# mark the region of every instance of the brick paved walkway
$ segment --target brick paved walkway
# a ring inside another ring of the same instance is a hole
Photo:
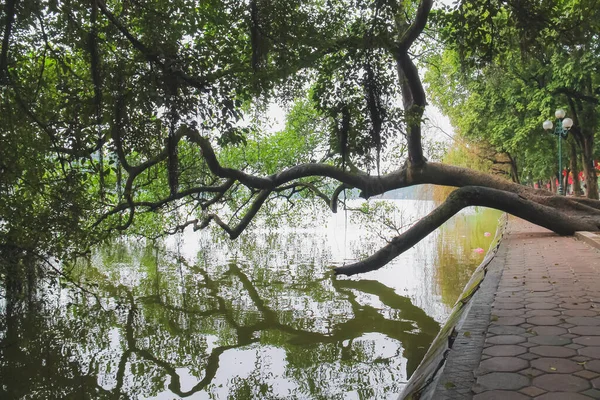
[[[518,219],[511,219],[509,225],[510,233],[504,237],[507,247],[505,265],[492,308],[490,325],[486,335],[482,358],[475,373],[476,381],[473,390],[475,400],[523,399],[556,400],[600,399],[600,251],[570,237],[560,237],[547,230]]]

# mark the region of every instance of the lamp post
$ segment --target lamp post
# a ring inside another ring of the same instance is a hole
[[[566,113],[563,109],[559,109],[555,111],[556,123],[556,127],[552,133],[557,136],[558,140],[558,160],[559,166],[558,177],[559,181],[558,192],[559,195],[563,195],[562,180],[562,139],[566,139],[569,131],[573,124],[573,120],[569,118],[565,118]],[[543,124],[543,128],[548,131],[551,131],[553,128],[553,124],[551,120],[546,120]]]

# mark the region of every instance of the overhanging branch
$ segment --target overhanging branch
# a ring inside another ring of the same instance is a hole
[[[391,240],[391,242],[366,259],[346,266],[339,267],[335,269],[336,274],[350,275],[367,272],[379,269],[396,257],[412,247],[462,209],[469,206],[484,206],[504,211],[564,235],[572,234],[577,230],[598,230],[599,226],[593,220],[564,213],[554,208],[542,205],[524,198],[514,193],[484,187],[468,186],[459,189],[451,193],[444,203],[416,223],[405,232]]]

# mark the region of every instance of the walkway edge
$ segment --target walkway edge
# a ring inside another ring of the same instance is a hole
[[[471,278],[453,309],[448,319],[438,334],[421,363],[400,395],[399,400],[434,399],[471,399],[473,395],[471,389],[475,381],[474,371],[479,365],[487,328],[491,317],[491,306],[499,283],[506,254],[506,247],[503,243],[502,238],[505,232],[508,219],[506,213],[500,219],[494,240],[486,256]]]
[[[591,246],[595,248],[600,249],[600,237],[597,233],[584,231],[577,231],[574,236],[579,239]]]

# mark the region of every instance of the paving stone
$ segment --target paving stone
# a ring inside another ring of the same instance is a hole
[[[494,309],[493,314],[499,317],[524,317],[525,308],[508,310],[500,309]]]
[[[600,347],[596,346],[587,346],[577,350],[580,355],[590,357],[594,359],[600,359]]]
[[[515,287],[499,287],[497,290],[497,295],[514,295],[523,292],[523,290],[522,286],[519,286]]]
[[[535,398],[535,400],[590,400],[590,397],[582,394],[574,393],[554,392],[556,393],[547,393],[542,395]]]
[[[580,344],[570,343],[572,344],[565,345],[565,347],[577,350],[578,349],[585,347],[586,346],[578,345]]]
[[[524,369],[529,367],[529,362],[520,358],[514,357],[493,357],[480,363],[480,365],[477,371],[478,375],[482,375],[486,374],[490,372],[516,372]]]
[[[578,351],[560,346],[538,346],[530,349],[529,352],[539,355],[543,357],[558,357],[563,358],[575,356]]]
[[[560,336],[538,335],[528,339],[528,341],[537,344],[542,345],[546,345],[559,346],[566,345],[571,343],[571,339]]]
[[[531,347],[537,346],[539,345],[534,343],[528,342],[523,342],[525,343],[521,343],[518,345],[523,346],[528,348]]]
[[[533,379],[533,385],[550,392],[580,392],[590,388],[590,382],[574,375],[566,374],[544,374]]]
[[[573,339],[573,342],[581,345],[588,346],[600,346],[600,336],[582,336]]]
[[[524,308],[522,304],[520,303],[504,302],[500,303],[498,302],[494,302],[493,307],[494,310],[509,310],[522,309]]]
[[[564,309],[570,309],[574,310],[579,309],[590,309],[591,307],[591,303],[587,302],[583,302],[585,303],[561,303],[560,307]]]
[[[567,359],[561,358],[539,358],[531,361],[531,366],[542,371],[550,373],[572,373],[583,370],[583,366],[580,365],[573,361]]]
[[[499,287],[504,290],[510,291],[515,289],[514,288],[520,287],[523,283],[517,280],[513,280],[509,281],[505,281],[501,283]]]
[[[581,355],[577,355],[577,356],[571,358],[571,360],[578,362],[587,362],[594,359],[589,357]]]
[[[521,336],[517,335],[497,335],[495,336],[489,337],[486,339],[486,343],[500,345],[508,345],[521,343],[526,341],[527,339]]]
[[[530,329],[538,335],[550,335],[548,336],[556,335],[560,335],[568,333],[567,329],[555,326],[537,326]]]
[[[541,356],[534,354],[530,353],[526,353],[518,356],[519,357],[526,360],[531,360],[539,358]]]
[[[592,371],[598,373],[600,373],[600,360],[591,360],[586,362],[585,362],[584,366],[586,369],[587,370]]]
[[[510,326],[492,325],[488,330],[488,332],[493,334],[502,335],[507,334],[505,335],[523,334],[527,331],[525,330],[527,329],[516,326]],[[558,328],[561,329],[563,328]],[[565,332],[566,334],[566,329]]]
[[[530,303],[525,306],[527,309],[548,310],[553,309],[558,307],[558,303],[544,302],[533,302],[535,303]]]
[[[530,386],[519,390],[519,392],[528,396],[533,397],[545,393],[545,391],[539,388],[532,386]]]
[[[531,398],[528,396],[526,396],[517,392],[500,390],[496,390],[492,391],[487,391],[483,393],[477,394],[473,397],[473,400],[528,400]]]
[[[523,294],[520,292],[497,292],[496,296],[495,294],[495,299],[512,298],[523,298]]]
[[[494,345],[490,347],[483,350],[483,353],[491,356],[502,357],[509,357],[514,356],[525,353],[527,351],[524,347],[517,345]]]
[[[599,376],[598,375],[598,374],[594,372],[586,370],[582,370],[582,371],[575,372],[574,375],[576,375],[589,380]]]
[[[549,316],[539,316],[537,317],[532,317],[527,319],[527,322],[531,324],[538,325],[557,325],[563,323],[563,322],[560,318]]]
[[[580,317],[593,317],[598,315],[598,313],[594,311],[590,310],[567,310],[563,311],[564,315]]]
[[[596,378],[591,381],[593,387],[597,389],[599,389],[600,387],[600,378]]]
[[[600,399],[600,390],[596,389],[590,389],[580,393],[582,394],[589,397],[589,398],[596,399]]]
[[[558,316],[562,313],[560,311],[552,310],[545,310],[535,309],[533,310],[528,310],[523,316],[526,318],[534,317],[549,316]]]
[[[568,334],[564,334],[560,336],[563,337],[571,339],[579,337],[579,335],[578,335],[567,333]]]
[[[526,377],[517,373],[501,372],[494,372],[478,377],[476,382],[481,386],[490,390],[517,390],[529,385],[529,378]]]
[[[495,302],[506,303],[522,303],[524,300],[524,298],[520,296],[506,295],[506,296],[499,297],[501,296],[496,296]]]
[[[568,318],[565,320],[567,323],[579,326],[599,326],[600,324],[600,318],[579,316],[581,317],[574,317]]]
[[[526,321],[525,318],[519,317],[498,317],[498,319],[497,320],[490,322],[495,325],[514,326],[522,324]]]
[[[556,292],[559,297],[581,298],[582,292],[580,291],[566,291],[560,290]]]
[[[573,327],[576,325],[565,323],[564,323],[557,325],[557,326],[568,329]]]
[[[583,336],[600,336],[600,327],[598,326],[575,326],[577,327],[570,328],[569,331],[571,333]]]
[[[527,285],[527,288],[533,291],[539,292],[550,291],[553,289],[552,285],[548,284],[533,284],[531,285]]]
[[[553,293],[549,292],[540,292],[530,291],[530,292],[525,294],[525,297],[526,299],[531,298],[541,298],[552,297],[553,295]]]
[[[527,369],[519,371],[519,373],[530,378],[532,378],[540,375],[544,373],[544,372],[541,371],[534,368],[527,368]]]

